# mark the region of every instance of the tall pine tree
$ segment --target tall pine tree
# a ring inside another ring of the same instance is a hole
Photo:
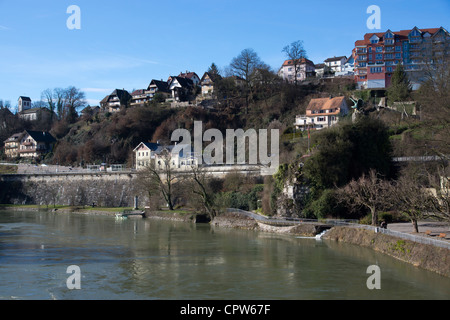
[[[398,64],[392,76],[391,84],[388,88],[387,93],[388,99],[392,102],[398,102],[405,101],[409,100],[412,89],[411,84],[406,73],[402,64]]]

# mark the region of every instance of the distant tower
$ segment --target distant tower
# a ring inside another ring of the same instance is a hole
[[[18,112],[20,113],[28,109],[31,109],[31,100],[29,97],[21,96],[20,96],[18,100]]]

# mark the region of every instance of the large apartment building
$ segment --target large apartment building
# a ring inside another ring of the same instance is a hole
[[[448,31],[442,27],[438,28],[422,29],[415,27],[410,30],[393,31],[389,30],[379,33],[368,33],[364,35],[364,39],[356,41],[352,54],[354,58],[355,79],[358,88],[386,88],[390,85],[393,72],[398,64],[403,64],[414,89],[418,88],[426,70],[429,66],[434,64],[443,63],[444,57],[450,55],[450,35]]]

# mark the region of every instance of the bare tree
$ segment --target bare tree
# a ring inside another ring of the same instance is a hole
[[[389,209],[391,205],[391,200],[390,200],[392,185],[387,181],[380,178],[374,170],[371,170],[368,176],[364,175],[357,180],[353,180],[337,191],[341,202],[343,202],[355,209],[365,207],[370,210],[372,217],[372,225],[374,226],[378,225],[378,211]]]
[[[167,150],[163,150],[158,160],[154,160],[146,166],[146,168],[139,172],[139,182],[141,186],[147,190],[149,198],[150,199],[154,198],[155,193],[160,193],[164,199],[165,202],[170,210],[174,210],[174,186],[176,182],[181,180],[182,176],[176,173],[174,169],[171,165],[171,153]]]
[[[192,167],[191,173],[188,179],[188,186],[194,195],[196,200],[193,201],[199,201],[208,215],[211,221],[219,214],[219,209],[216,202],[216,191],[212,188],[210,183],[212,180],[205,168],[199,167]]]
[[[260,67],[263,63],[257,54],[253,49],[248,48],[241,51],[239,55],[233,58],[230,64],[231,71],[236,75],[244,79],[248,82],[250,81],[250,76],[255,69]]]
[[[56,107],[54,100],[54,94],[52,90],[50,89],[45,89],[41,94],[41,99],[42,101],[46,101],[48,109],[51,111],[51,118],[53,121],[53,116],[55,111],[55,107]]]
[[[296,86],[297,84],[297,76],[299,71],[300,65],[302,59],[307,57],[306,55],[306,51],[303,46],[303,41],[300,40],[292,42],[290,45],[285,46],[282,51],[286,56],[288,59],[292,61],[292,65],[294,68],[294,82]]]
[[[53,97],[55,101],[55,105],[59,120],[63,118],[64,108],[64,99],[65,93],[64,89],[60,88],[57,88],[53,89]]]
[[[261,60],[257,54],[253,49],[248,48],[241,51],[239,55],[233,58],[230,64],[229,69],[232,74],[240,77],[244,79],[246,84],[244,88],[245,92],[244,93],[246,100],[246,104],[245,113],[248,114],[249,97],[251,89],[252,81],[251,82],[252,77],[251,77],[258,68],[262,68],[267,67]]]
[[[418,181],[411,175],[405,175],[400,178],[392,189],[392,194],[396,209],[403,213],[410,219],[413,226],[414,232],[419,232],[418,227],[418,221],[427,217],[432,203],[432,194],[426,190],[425,186]]]

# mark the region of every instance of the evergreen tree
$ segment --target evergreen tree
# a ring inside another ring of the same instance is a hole
[[[393,102],[407,101],[410,97],[411,91],[412,91],[411,84],[406,73],[402,64],[398,64],[392,76],[391,83],[387,91],[387,95],[389,100]]]
[[[217,76],[215,75],[220,75],[220,72],[218,68],[214,62],[213,62],[210,67],[209,66],[208,73],[210,73],[212,75]]]

